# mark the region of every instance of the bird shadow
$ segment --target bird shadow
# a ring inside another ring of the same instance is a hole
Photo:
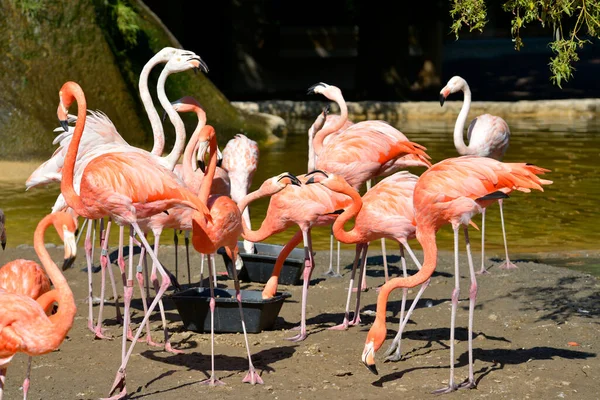
[[[581,360],[596,357],[595,353],[542,346],[525,349],[483,349],[477,348],[473,349],[473,359],[490,364],[474,372],[476,384],[478,384],[489,374],[494,371],[504,369],[505,365],[516,365],[526,363],[535,360],[551,360],[556,357],[572,360]],[[381,387],[384,383],[397,380],[414,371],[429,369],[446,369],[450,366],[427,366],[423,367],[416,367],[394,372],[390,374],[384,375],[372,383],[372,385]],[[458,358],[454,368],[464,367],[469,364],[468,352],[464,352]]]
[[[142,356],[150,360],[179,367],[183,367],[188,371],[198,371],[205,375],[200,380],[209,379],[212,362],[210,354],[202,354],[196,351],[183,354],[174,354],[166,353],[161,350],[146,350],[141,353]],[[263,350],[252,354],[252,361],[259,375],[263,376],[265,372],[271,373],[275,371],[271,364],[293,357],[298,345],[280,346]],[[235,371],[245,372],[248,367],[248,361],[247,357],[230,356],[221,354],[217,356],[215,364],[215,371],[228,371],[227,375],[217,377],[220,379],[226,379],[238,374]],[[140,396],[130,398],[140,398],[148,396],[155,396],[159,394],[171,391],[178,390],[183,387],[198,383],[194,382],[171,387],[172,388],[149,393],[145,393]],[[176,371],[170,370],[158,376],[145,384],[146,389],[154,383],[167,378]]]

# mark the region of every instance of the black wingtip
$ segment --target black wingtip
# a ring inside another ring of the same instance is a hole
[[[476,201],[493,200],[497,200],[502,199],[509,198],[509,195],[501,191],[496,191],[491,193],[490,193],[475,200],[478,200]]]

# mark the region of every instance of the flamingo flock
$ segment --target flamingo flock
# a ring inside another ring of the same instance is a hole
[[[40,221],[34,235],[34,247],[42,266],[30,260],[14,260],[0,269],[0,400],[4,390],[6,370],[15,353],[26,353],[30,358],[22,392],[26,398],[30,388],[31,358],[58,349],[75,321],[76,306],[69,284],[44,247],[44,233],[52,224],[64,243],[65,269],[76,255],[75,233],[78,218],[86,219],[81,226],[86,228],[85,248],[88,279],[88,327],[97,339],[113,339],[103,328],[103,309],[108,269],[118,321],[122,326],[121,358],[107,400],[127,398],[127,365],[144,330],[146,344],[160,346],[169,353],[182,354],[170,342],[162,296],[173,286],[178,287],[177,268],[174,276],[159,259],[160,239],[165,228],[186,232],[186,251],[189,255],[189,237],[194,250],[207,257],[210,295],[211,333],[211,372],[203,383],[212,386],[224,384],[215,374],[214,324],[215,310],[215,268],[212,256],[222,246],[230,259],[240,262],[238,240],[243,239],[246,253],[254,252],[253,244],[296,225],[298,230],[279,253],[272,275],[261,293],[264,300],[275,296],[283,263],[293,248],[303,242],[305,254],[299,333],[288,339],[298,343],[309,336],[306,323],[310,279],[315,267],[310,229],[317,226],[331,226],[332,237],[344,243],[357,245],[349,283],[343,321],[330,329],[343,331],[360,324],[360,292],[366,289],[366,257],[370,241],[387,238],[399,242],[403,276],[390,278],[384,256],[385,281],[378,294],[375,320],[369,329],[360,360],[376,374],[376,354],[386,339],[386,307],[392,290],[403,289],[398,332],[385,354],[388,360],[400,361],[402,332],[437,265],[436,231],[450,223],[454,232],[455,271],[450,324],[450,380],[437,394],[475,387],[473,352],[473,324],[478,287],[476,275],[487,271],[483,262],[483,233],[481,269],[475,273],[467,228],[476,214],[482,214],[482,231],[486,209],[496,201],[500,205],[506,260],[502,268],[515,268],[508,255],[501,202],[514,191],[531,192],[553,182],[538,176],[551,171],[528,163],[502,163],[511,135],[504,119],[487,114],[476,117],[468,128],[469,145],[464,144],[463,131],[472,98],[466,80],[455,75],[440,92],[440,104],[451,94],[463,90],[464,100],[454,131],[454,143],[459,156],[434,163],[423,145],[412,141],[395,127],[382,120],[349,122],[347,105],[339,88],[322,82],[312,86],[308,93],[321,94],[338,105],[341,115],[331,115],[326,107],[309,129],[308,173],[296,176],[286,171],[264,181],[257,190],[248,193],[259,162],[259,145],[241,133],[228,142],[221,154],[216,133],[199,101],[190,95],[171,102],[165,94],[167,76],[189,70],[209,70],[198,54],[168,47],[158,52],[143,68],[138,88],[155,137],[151,152],[128,144],[104,112],[89,110],[83,88],[74,81],[66,81],[59,90],[57,116],[61,127],[54,143],[59,145],[52,157],[40,165],[27,180],[26,189],[58,182],[62,190],[50,213]],[[469,377],[461,384],[456,383],[454,336],[460,289],[458,246],[460,230],[464,233],[470,279],[468,333]],[[151,70],[158,64],[165,64],[157,83],[158,100],[176,131],[175,146],[165,157],[164,127],[150,95],[147,81]],[[241,381],[262,385],[263,379],[254,366],[244,319],[237,268],[233,268],[234,284],[249,368]],[[95,220],[101,220],[100,245],[101,286],[98,315],[94,324],[92,270]],[[118,264],[121,273],[122,291],[118,289],[108,258],[109,237],[113,223],[119,226]],[[269,196],[267,215],[257,229],[250,227],[249,204]],[[142,300],[144,317],[135,330],[131,322],[131,303],[134,296],[134,274]],[[164,336],[161,345],[151,338],[150,319],[158,305]],[[188,141],[181,113],[194,113],[199,121]],[[405,309],[409,287],[421,286],[409,310]],[[416,239],[423,249],[424,259],[421,263],[408,242]],[[6,246],[5,215],[0,209],[0,243]],[[129,228],[128,267],[124,259],[124,233]],[[419,271],[409,277],[405,251]],[[357,271],[356,307],[351,317],[350,306]],[[333,270],[333,239],[327,276],[342,276]],[[425,168],[419,177],[405,170],[409,167]],[[134,267],[134,244],[141,248],[138,264]],[[150,276],[144,274],[146,255],[151,259]],[[151,284],[156,294],[150,298],[147,286]],[[119,307],[119,294],[123,294],[123,314]],[[349,231],[344,225],[353,219],[354,225]],[[153,246],[146,236],[154,235]],[[68,113],[76,105],[76,114]],[[191,274],[188,256],[188,280]]]

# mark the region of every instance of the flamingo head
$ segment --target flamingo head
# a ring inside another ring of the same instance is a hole
[[[378,375],[375,360],[375,353],[383,344],[387,332],[386,330],[385,323],[377,319],[376,319],[368,333],[361,359],[363,363],[370,371],[376,375]]]
[[[185,112],[196,112],[198,108],[203,109],[202,105],[192,96],[185,96],[171,103],[176,111],[184,113]]]
[[[208,72],[208,68],[206,64],[199,56],[192,52],[186,51],[182,51],[173,55],[166,64],[165,67],[169,73],[173,73],[182,72],[191,69],[193,69],[196,73],[199,69],[206,73]]]
[[[74,92],[81,91],[81,89],[77,83],[71,81],[67,81],[62,87],[59,92],[59,103],[57,111],[57,116],[62,127],[64,131],[68,131],[68,126],[69,116],[68,111],[70,107],[75,99]]]
[[[440,91],[440,104],[442,107],[446,99],[451,93],[455,93],[463,89],[468,86],[465,80],[459,76],[453,76],[447,83],[445,87]]]
[[[342,193],[347,192],[352,189],[352,188],[342,176],[336,174],[330,173],[320,170],[314,170],[305,175],[309,177],[305,184],[318,183],[326,187],[334,192]]]
[[[290,185],[298,186],[302,185],[299,179],[295,176],[287,172],[285,172],[278,175],[268,179],[264,181],[259,190],[264,193],[271,195],[277,193],[285,188]]]
[[[71,214],[65,211],[59,211],[54,214],[53,224],[57,232],[64,243],[64,261],[62,269],[65,270],[69,268],[73,263],[76,256],[77,248],[75,233],[77,229],[76,221]]]
[[[329,115],[330,109],[330,105],[328,105],[324,107],[322,112],[317,118],[314,122],[310,129],[312,134],[321,130],[325,124],[328,113]]]
[[[338,87],[321,82],[311,86],[308,90],[307,94],[321,94],[330,100],[335,101],[339,103],[343,101],[343,97],[341,91]]]

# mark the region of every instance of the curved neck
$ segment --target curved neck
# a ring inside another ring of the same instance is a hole
[[[456,121],[455,125],[453,138],[455,147],[460,155],[468,155],[468,148],[464,141],[464,128],[467,117],[470,109],[471,101],[471,94],[470,89],[467,83],[465,82],[462,88],[464,94],[464,98],[462,107]]]
[[[242,219],[242,225],[243,231],[242,235],[244,239],[253,242],[259,242],[274,234],[272,227],[265,223],[266,219],[263,222],[258,230],[252,230],[248,225],[244,219]],[[238,208],[243,213],[249,204],[256,200],[275,194],[276,193],[264,191],[260,187],[259,189],[244,196],[238,203]]]
[[[328,128],[326,123],[323,128],[316,133],[313,141],[314,153],[317,157],[320,153],[323,145],[323,142],[326,136],[339,130],[343,127],[347,120],[348,116],[348,111],[346,103],[343,97],[341,94],[338,98],[334,99],[338,105],[340,109],[340,117],[337,122],[337,124],[330,124]]]
[[[315,168],[316,162],[315,157],[316,159],[315,152],[313,143],[314,135],[314,124],[309,128],[308,135],[308,157],[307,172],[312,172]]]
[[[342,193],[349,196],[353,201],[351,205],[341,214],[336,219],[332,228],[335,238],[343,243],[350,244],[357,243],[362,241],[362,235],[356,225],[349,231],[344,231],[344,226],[346,222],[357,215],[361,209],[363,204],[360,194],[354,189],[349,187],[349,190],[343,191]]]
[[[417,238],[423,249],[424,255],[424,261],[421,269],[415,274],[406,278],[392,278],[381,287],[377,300],[376,317],[374,325],[385,324],[386,311],[388,299],[391,292],[398,288],[411,288],[421,284],[428,280],[434,272],[437,265],[437,255],[436,234],[434,229],[426,227],[421,229],[417,227]]]
[[[168,99],[165,92],[165,84],[167,77],[172,73],[165,68],[160,74],[157,87],[158,98],[162,106],[167,113],[171,122],[175,128],[176,136],[175,143],[170,153],[165,158],[167,164],[165,165],[168,169],[173,170],[183,151],[184,150],[186,137],[184,124],[178,113],[171,104]]]
[[[72,325],[76,313],[76,309],[73,294],[65,278],[56,265],[52,260],[45,247],[44,238],[45,231],[52,224],[56,214],[49,214],[41,220],[36,229],[34,235],[34,248],[47,274],[54,286],[54,291],[58,293],[57,299],[58,303],[58,309],[51,319],[57,337],[64,337],[68,332]]]
[[[86,113],[87,107],[85,97],[81,89],[78,85],[69,87],[69,89],[77,101],[78,111],[78,115],[71,141],[69,145],[62,170],[61,191],[68,205],[79,215],[84,215],[85,211],[85,207],[82,202],[80,197],[76,192],[73,185],[74,175],[74,169],[79,146],[86,121]]]
[[[196,111],[198,118],[198,124],[187,145],[186,145],[183,159],[182,164],[183,174],[185,183],[188,184],[187,180],[193,178],[194,172],[193,166],[195,163],[193,157],[196,147],[198,144],[200,132],[206,123],[206,113],[200,109]]]
[[[216,171],[217,161],[217,143],[216,134],[211,135],[209,144],[210,148],[210,156],[209,165],[205,175],[202,181],[202,185],[199,192],[198,196],[201,201],[205,204],[207,204],[211,189],[214,176]]]
[[[148,87],[148,81],[151,70],[158,64],[164,61],[162,54],[155,54],[144,66],[140,74],[138,85],[141,99],[151,124],[154,140],[153,148],[152,148],[151,153],[161,157],[165,144],[164,132],[160,117],[154,106]]]

